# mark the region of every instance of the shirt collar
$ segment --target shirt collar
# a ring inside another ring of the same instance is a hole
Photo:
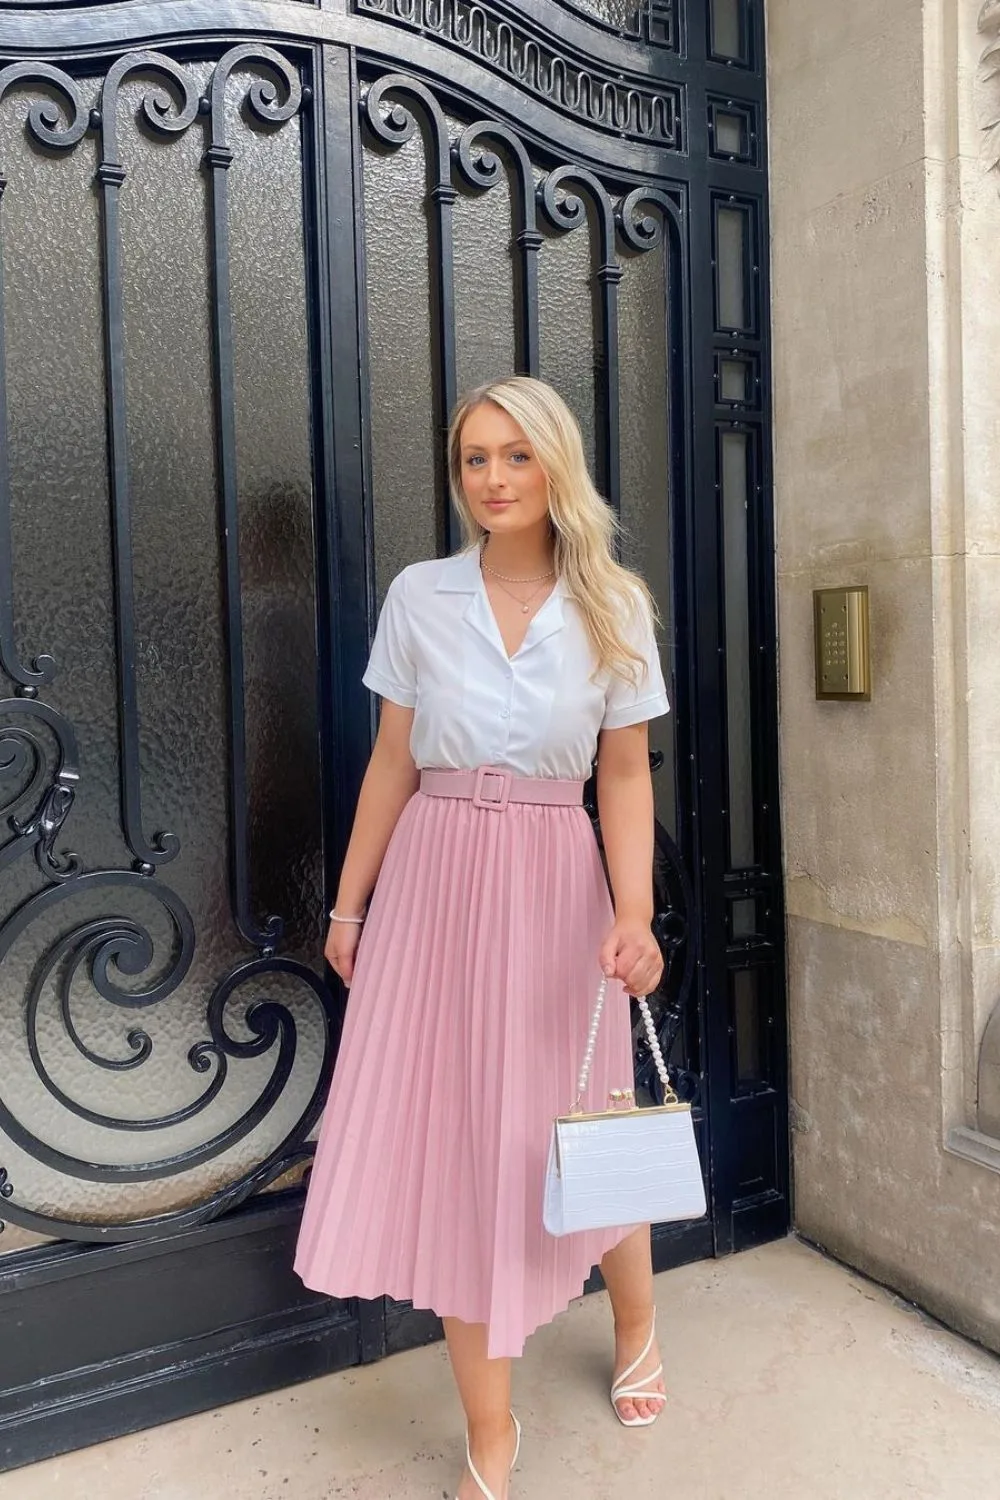
[[[557,577],[553,592],[530,622],[524,641],[514,658],[508,658],[493,611],[488,598],[480,566],[478,548],[473,547],[446,559],[435,592],[466,594],[470,596],[462,617],[506,662],[519,659],[565,626],[564,601],[568,594],[562,579]]]

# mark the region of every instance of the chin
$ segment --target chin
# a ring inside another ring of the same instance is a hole
[[[514,532],[530,528],[535,522],[525,519],[520,512],[515,511],[510,513],[495,515],[488,513],[479,519],[479,524],[488,532],[504,533],[509,531]]]

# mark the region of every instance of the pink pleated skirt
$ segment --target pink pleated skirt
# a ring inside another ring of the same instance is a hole
[[[542,1225],[543,1180],[553,1117],[570,1109],[600,976],[598,954],[614,916],[590,820],[583,808],[510,803],[502,812],[418,792],[405,807],[387,851],[361,940],[341,1045],[310,1180],[294,1268],[308,1287],[338,1297],[390,1297],[487,1327],[489,1357],[519,1356],[527,1336],[580,1294],[592,1268],[629,1231],[616,1229],[553,1238]],[[629,1009],[620,984],[611,987],[594,1060],[590,1099],[603,1108],[609,1091],[633,1082]]]

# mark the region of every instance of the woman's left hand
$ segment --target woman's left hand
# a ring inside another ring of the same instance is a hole
[[[617,919],[600,950],[599,962],[605,977],[622,981],[628,994],[639,997],[652,993],[660,983],[663,971],[663,962],[660,950],[649,924],[639,920]]]

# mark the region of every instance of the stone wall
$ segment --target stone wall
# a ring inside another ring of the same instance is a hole
[[[1000,186],[983,117],[1000,119],[1000,81],[988,81],[980,61],[998,5],[986,6],[977,31],[976,6],[949,0],[768,0],[777,542],[784,837],[786,847],[796,1226],[802,1232],[996,1348],[1000,1343],[1000,1145],[979,1129],[977,1079],[981,1038],[1000,995],[1000,548]],[[873,695],[869,704],[815,701],[813,673],[812,590],[867,582],[871,596]]]

